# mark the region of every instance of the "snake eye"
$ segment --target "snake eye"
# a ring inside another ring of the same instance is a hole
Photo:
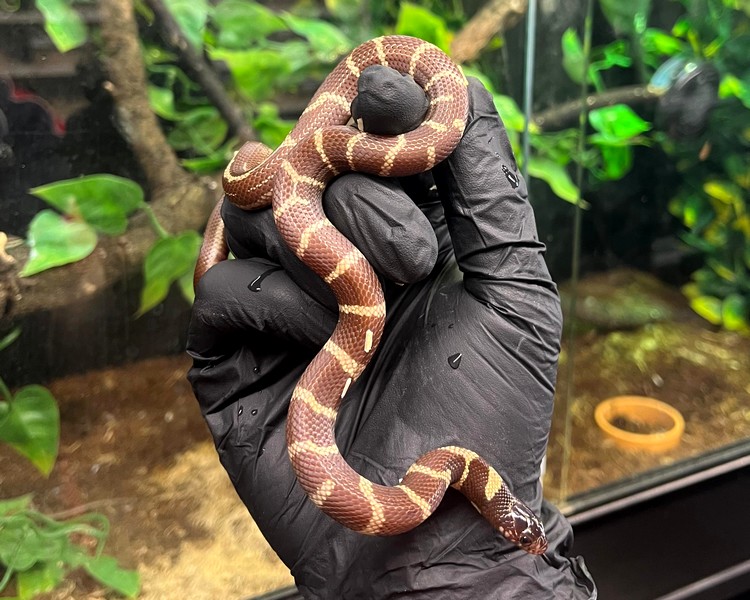
[[[531,539],[530,537],[526,535],[522,535],[520,539],[520,543],[525,546],[526,545],[530,544],[532,540]]]

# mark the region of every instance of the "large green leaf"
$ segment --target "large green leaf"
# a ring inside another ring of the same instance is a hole
[[[30,460],[39,471],[46,475],[51,471],[57,456],[59,441],[59,413],[56,401],[50,392],[42,386],[32,385],[20,389],[9,404],[9,409],[0,421],[0,441],[4,441]]]
[[[693,310],[702,317],[714,325],[720,325],[722,322],[722,302],[719,298],[711,296],[700,296],[690,300],[690,305]]]
[[[141,295],[141,302],[138,313],[139,316],[152,309],[165,299],[172,283],[193,271],[202,240],[199,234],[194,231],[188,231],[176,236],[164,238],[156,242],[149,252],[144,263],[144,285]]]
[[[4,500],[0,500],[0,517],[24,510],[30,506],[32,498],[31,493],[23,496]]]
[[[324,62],[333,62],[354,47],[352,42],[340,29],[329,23],[318,19],[302,18],[288,13],[283,16],[284,21],[294,33],[307,39],[317,59]]]
[[[224,0],[215,7],[211,17],[218,30],[218,46],[232,50],[246,50],[252,43],[263,40],[270,34],[287,29],[285,23],[276,13],[256,2],[245,0]]]
[[[463,71],[466,76],[478,79],[492,96],[497,111],[507,129],[514,131],[521,132],[524,130],[525,118],[523,113],[513,98],[509,96],[497,93],[490,79],[479,70],[471,67],[463,67]],[[530,127],[531,133],[538,131],[538,127],[531,122]]]
[[[7,334],[0,339],[0,352],[6,348],[12,344],[20,335],[21,331],[21,327],[19,326],[12,330]]]
[[[561,46],[563,54],[562,64],[564,69],[570,78],[577,83],[581,83],[584,78],[585,57],[582,44],[577,32],[573,29],[569,28],[563,34],[561,38]],[[588,72],[588,81],[593,84],[597,91],[603,89],[604,85],[600,75],[589,67]]]
[[[30,193],[42,199],[65,214],[82,220],[104,233],[114,235],[122,234],[127,229],[127,217],[135,210],[143,205],[144,199],[143,191],[138,184],[128,179],[108,174],[94,174],[73,179],[54,182],[31,189]]]
[[[20,276],[29,276],[57,266],[79,261],[89,255],[95,248],[97,241],[97,234],[89,224],[67,220],[51,210],[43,210],[36,215],[30,224],[27,241],[31,248],[29,259],[20,272]]]
[[[167,138],[171,146],[179,151],[193,149],[203,154],[209,154],[216,150],[226,138],[228,127],[226,122],[221,116],[217,109],[211,106],[203,106],[193,109],[181,116],[174,129],[169,132]]]
[[[410,2],[401,2],[395,30],[396,34],[413,36],[429,42],[440,48],[446,53],[450,52],[451,35],[444,19],[427,9]]]
[[[324,0],[326,8],[333,16],[342,21],[346,22],[350,22],[358,20],[365,14],[368,9],[367,0]]]
[[[687,46],[685,42],[660,29],[654,28],[648,28],[644,33],[641,42],[646,52],[658,57],[669,56],[674,56],[685,51]]]
[[[290,74],[292,69],[289,59],[281,53],[270,49],[254,49],[242,51],[235,51],[218,48],[210,51],[211,60],[225,61],[232,74],[235,83],[239,91],[252,100],[262,100],[270,96],[274,91],[274,86],[279,85],[281,79]]]
[[[88,573],[100,582],[112,589],[128,597],[132,598],[136,597],[140,589],[140,579],[137,572],[120,567],[115,559],[109,556],[103,555],[95,557],[87,557],[81,560],[81,564]]]
[[[203,44],[203,36],[208,15],[209,6],[207,0],[166,0],[165,4],[177,22],[182,32],[190,43],[196,48],[201,48]]]
[[[253,128],[257,131],[262,142],[272,148],[276,148],[286,137],[294,126],[296,122],[282,119],[279,116],[277,105],[270,103],[262,103],[259,107],[253,123]]]
[[[605,16],[617,33],[621,34],[626,33],[641,33],[644,31],[651,4],[650,0],[600,0],[600,5]]]
[[[610,145],[602,145],[600,147],[603,163],[603,172],[599,175],[605,180],[619,180],[630,171],[633,163],[633,152],[632,148],[628,146]]]
[[[602,134],[603,138],[596,138],[600,141],[618,142],[630,139],[651,129],[651,124],[640,117],[628,106],[624,104],[617,104],[596,109],[590,111],[588,116],[592,127]]]
[[[63,53],[80,46],[85,43],[87,36],[87,30],[81,18],[67,0],[35,0],[36,8],[44,15],[45,30],[57,49]]]
[[[174,93],[172,89],[149,85],[148,92],[149,103],[156,114],[163,119],[174,121],[179,120],[180,116],[175,106],[175,102]]]
[[[46,562],[35,566],[28,570],[17,573],[17,580],[18,596],[19,600],[31,600],[41,594],[54,590],[62,581],[64,577],[64,570],[57,562]]]
[[[580,202],[584,205],[580,195],[580,191],[570,178],[567,172],[563,166],[550,160],[532,156],[529,161],[528,170],[531,176],[544,180],[550,187],[557,196],[571,203],[576,204]]]
[[[180,162],[186,169],[192,172],[202,174],[215,173],[224,169],[232,157],[237,145],[237,138],[230,138],[227,142],[215,150],[205,155],[200,157],[181,159]]]

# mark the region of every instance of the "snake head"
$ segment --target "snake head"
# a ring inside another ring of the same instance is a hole
[[[515,499],[513,504],[501,519],[499,530],[507,539],[528,553],[536,555],[541,555],[548,549],[548,543],[543,525],[537,516],[520,500]]]

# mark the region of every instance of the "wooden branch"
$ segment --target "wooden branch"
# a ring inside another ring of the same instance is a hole
[[[256,140],[256,134],[247,123],[241,109],[229,98],[223,85],[216,73],[204,56],[195,50],[184,35],[175,19],[161,0],[146,0],[147,4],[153,11],[160,34],[165,43],[177,52],[183,65],[188,73],[201,87],[210,101],[218,110],[228,125],[230,133],[238,136],[242,142]]]
[[[180,167],[177,157],[168,144],[148,101],[146,77],[131,0],[100,0],[101,19],[102,61],[110,78],[104,85],[114,98],[116,122],[144,172],[147,182],[150,205],[163,227],[173,233],[203,227],[218,195],[215,182],[198,180]],[[6,310],[7,314],[0,319],[0,324],[23,315],[70,305],[90,297],[118,281],[139,271],[146,254],[157,237],[145,214],[141,213],[132,218],[127,233],[118,237],[101,237],[95,251],[84,260],[20,280],[20,293]],[[28,248],[23,244],[9,244],[7,250],[18,269],[28,260]]]
[[[527,10],[528,0],[491,0],[477,12],[455,36],[451,45],[451,56],[457,63],[465,63],[474,60],[496,34],[502,33],[516,25]]]
[[[658,94],[650,90],[647,86],[639,85],[634,85],[617,88],[600,93],[591,95],[586,98],[587,110],[623,103],[632,106],[652,102],[659,98]],[[574,100],[563,104],[554,106],[533,116],[532,120],[542,131],[549,131],[561,129],[572,124],[577,121],[582,105],[580,100]]]

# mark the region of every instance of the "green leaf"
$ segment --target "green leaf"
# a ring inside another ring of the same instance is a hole
[[[510,129],[520,132],[524,130],[525,118],[523,113],[518,106],[514,99],[509,96],[498,94],[493,94],[493,100],[496,108],[505,126]],[[531,127],[532,131],[536,127]]]
[[[263,40],[273,33],[287,29],[284,21],[271,10],[255,2],[244,0],[224,0],[216,6],[211,17],[219,32],[217,41],[217,45],[226,49],[235,50],[241,50],[248,49],[249,45],[258,41]]]
[[[337,19],[348,23],[356,20],[361,19],[362,15],[368,10],[366,0],[324,0],[325,6],[329,13]]]
[[[109,556],[103,555],[96,557],[87,557],[81,561],[83,567],[90,575],[103,584],[116,591],[128,597],[132,598],[136,596],[140,589],[140,579],[137,572],[120,567],[115,559]]]
[[[719,98],[737,97],[746,108],[750,108],[750,86],[744,81],[731,74],[726,74],[721,80],[719,87]]]
[[[660,29],[654,28],[648,28],[644,33],[641,42],[646,53],[658,56],[674,56],[682,53],[687,50],[687,45],[681,40]]]
[[[272,148],[276,148],[286,137],[294,126],[296,122],[282,119],[278,115],[278,109],[276,105],[271,103],[263,103],[259,107],[253,123],[253,128],[259,133],[260,141]]]
[[[629,54],[629,48],[627,43],[623,40],[617,40],[597,50],[596,55],[599,57],[595,60],[592,60],[591,69],[597,71],[601,71],[609,69],[616,66],[626,68],[632,64],[632,60]]]
[[[333,25],[322,20],[297,17],[288,13],[283,16],[285,22],[294,33],[307,39],[317,59],[324,62],[333,62],[353,48],[353,43],[343,32]]]
[[[628,106],[624,104],[618,104],[589,111],[589,121],[594,129],[602,133],[607,139],[612,141],[627,140],[650,130],[651,124],[640,117]]]
[[[582,83],[584,76],[584,70],[585,58],[582,44],[577,32],[574,29],[570,28],[563,33],[561,40],[561,44],[563,55],[562,63],[564,69],[568,75],[575,83]],[[598,72],[590,65],[587,72],[587,81],[593,85],[595,89],[600,91],[604,88],[604,84]]]
[[[603,161],[603,171],[602,175],[604,180],[619,180],[630,171],[633,163],[633,152],[631,147],[626,146],[606,145],[601,145],[600,149]]]
[[[584,57],[583,48],[577,32],[573,28],[568,28],[563,34],[561,41],[561,46],[563,54],[562,64],[564,69],[568,75],[575,83],[582,83],[584,76]]]
[[[21,331],[21,327],[19,326],[12,330],[6,335],[0,339],[0,352],[6,348],[12,344],[20,335]]]
[[[41,594],[54,590],[62,581],[64,577],[64,572],[62,568],[59,564],[50,562],[45,562],[25,571],[17,572],[17,584],[19,600],[30,600]]]
[[[10,409],[0,423],[0,440],[7,443],[32,462],[37,469],[45,475],[49,474],[53,467],[57,456],[59,441],[59,413],[56,401],[50,392],[42,386],[31,385],[20,389],[9,404]]]
[[[101,232],[111,235],[123,234],[127,227],[127,217],[138,208],[142,206],[144,201],[143,191],[138,184],[128,179],[108,174],[94,174],[73,179],[54,182],[29,190],[29,193],[42,199],[68,216],[81,219]]]
[[[63,53],[85,44],[87,37],[87,30],[81,18],[76,11],[72,8],[67,0],[35,0],[36,8],[44,15],[45,30],[59,52]]]
[[[429,42],[440,48],[446,53],[450,53],[451,35],[444,19],[425,8],[409,2],[401,2],[395,28],[396,34],[413,36]]]
[[[149,85],[148,88],[148,96],[151,107],[158,116],[166,120],[175,121],[180,119],[180,115],[175,108],[175,103],[174,92],[170,89]]]
[[[186,273],[178,279],[177,283],[182,294],[182,295],[189,304],[193,304],[195,298],[194,283],[193,279],[194,273],[191,271]]]
[[[3,518],[3,525],[0,529],[0,563],[15,571],[25,571],[34,566],[41,559],[51,559],[53,554],[59,554],[59,544],[46,543],[41,534],[30,520],[22,515],[14,515],[9,518]]]
[[[529,161],[528,169],[531,176],[544,180],[556,195],[566,201],[575,204],[583,202],[580,196],[580,191],[570,178],[564,167],[550,160],[532,156]]]
[[[605,16],[612,26],[617,34],[630,33],[642,33],[650,11],[650,0],[600,0],[600,5]]]
[[[700,296],[690,300],[690,305],[693,310],[702,317],[714,325],[720,325],[722,321],[722,303],[720,299],[712,296]]]
[[[36,215],[29,226],[28,243],[31,248],[29,259],[20,272],[20,276],[29,276],[57,266],[79,261],[89,255],[95,248],[97,241],[97,234],[89,224],[66,220],[52,210],[43,210]]]
[[[32,498],[31,493],[26,495],[5,500],[0,500],[0,517],[22,511],[30,506]]]
[[[165,4],[178,24],[182,32],[190,43],[196,48],[202,48],[203,42],[203,36],[207,19],[209,6],[206,0],[166,0]]]
[[[221,116],[217,109],[211,106],[202,106],[191,110],[183,115],[174,128],[169,133],[167,138],[171,146],[179,151],[193,149],[202,154],[209,154],[216,150],[226,138],[228,128],[227,124]]]
[[[144,263],[144,285],[141,295],[141,303],[137,315],[140,316],[156,306],[165,299],[172,283],[185,275],[193,272],[202,240],[199,234],[194,231],[187,231],[177,236],[165,238],[156,242],[149,252]]]
[[[237,145],[237,138],[232,138],[225,144],[205,156],[201,157],[183,159],[179,160],[183,167],[192,172],[203,174],[213,173],[223,170],[230,160]]]
[[[739,208],[744,204],[742,192],[740,188],[731,182],[718,180],[710,180],[703,183],[703,189],[705,193],[724,204],[733,205]]]
[[[506,128],[512,131],[522,132],[524,129],[525,118],[522,112],[513,98],[496,92],[492,83],[488,77],[476,68],[470,67],[463,67],[464,74],[468,77],[473,77],[479,80],[492,96],[496,108]],[[538,127],[532,123],[530,129],[532,133],[538,131]]]
[[[262,100],[274,93],[274,86],[278,84],[279,80],[291,73],[291,63],[287,57],[276,51],[264,49],[255,49],[243,51],[234,51],[217,48],[210,51],[211,60],[225,61],[231,72],[235,83],[239,91],[251,100]]]

